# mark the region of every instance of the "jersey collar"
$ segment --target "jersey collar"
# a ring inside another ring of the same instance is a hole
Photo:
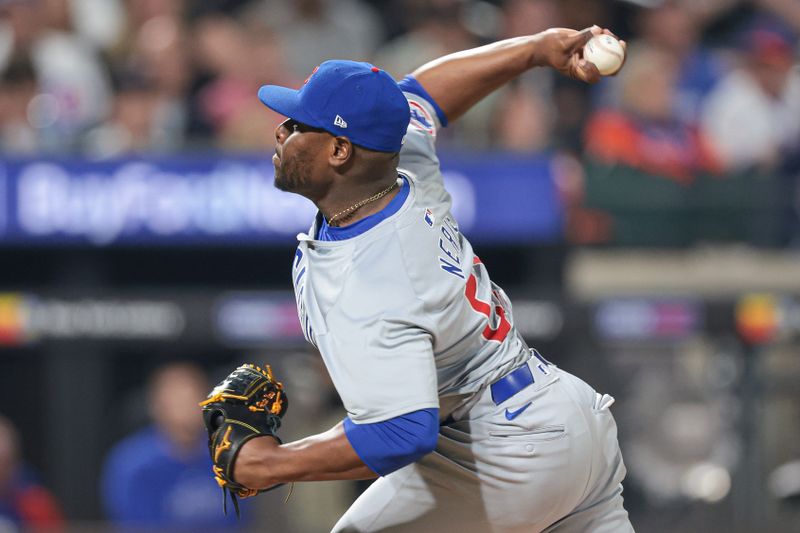
[[[322,215],[318,212],[316,239],[320,241],[340,241],[349,239],[362,234],[374,227],[384,220],[397,213],[405,202],[408,196],[410,187],[406,177],[400,174],[400,189],[396,196],[380,211],[362,219],[355,223],[344,227],[334,227],[330,226]]]

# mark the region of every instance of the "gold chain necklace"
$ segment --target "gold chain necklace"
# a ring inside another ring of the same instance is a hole
[[[337,219],[341,217],[350,215],[362,206],[375,201],[386,195],[398,186],[398,180],[395,180],[394,183],[384,190],[349,207],[335,214],[327,220],[329,225],[330,225]]]

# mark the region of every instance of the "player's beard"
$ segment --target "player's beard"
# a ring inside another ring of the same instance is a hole
[[[281,158],[279,164],[275,164],[275,187],[282,191],[300,193],[307,188],[310,183],[311,169],[311,161],[307,154],[297,154],[295,157],[286,159]]]

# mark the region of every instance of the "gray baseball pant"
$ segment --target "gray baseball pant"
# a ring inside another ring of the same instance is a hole
[[[634,531],[623,505],[621,482],[626,472],[617,440],[616,424],[609,408],[614,398],[598,394],[582,380],[552,365],[545,365],[533,357],[527,362],[536,381],[498,405],[493,401],[489,386],[446,420],[441,427],[436,450],[421,460],[377,480],[354,503],[333,528],[334,533],[396,532],[517,533],[626,533]]]

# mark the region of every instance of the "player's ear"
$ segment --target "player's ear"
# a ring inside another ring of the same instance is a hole
[[[336,168],[340,168],[347,164],[352,158],[354,154],[354,148],[351,142],[348,138],[341,136],[335,136],[332,140],[329,159],[330,165]]]

